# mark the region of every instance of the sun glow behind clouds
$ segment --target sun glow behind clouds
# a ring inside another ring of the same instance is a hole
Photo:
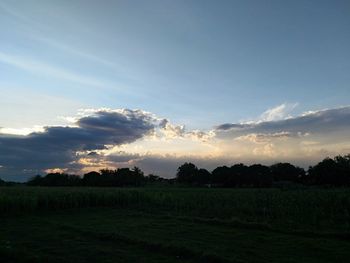
[[[1,134],[18,135],[27,135],[34,132],[44,132],[44,127],[40,126],[35,126],[31,128],[0,128],[0,134],[3,133]]]
[[[311,112],[292,117],[286,109],[295,107],[279,106],[266,112],[273,121],[259,121],[247,123],[227,123],[207,131],[193,130],[187,130],[184,125],[172,123],[168,120],[146,111],[125,109],[96,109],[80,110],[76,116],[69,117],[69,126],[61,126],[35,127],[31,129],[1,129],[0,140],[1,147],[0,154],[2,170],[15,172],[26,171],[59,171],[81,173],[91,170],[106,168],[116,168],[126,166],[140,166],[146,173],[156,171],[160,172],[162,176],[171,176],[175,173],[168,167],[174,167],[184,161],[195,161],[208,166],[241,162],[257,162],[296,161],[298,165],[308,165],[328,155],[346,154],[350,147],[350,107],[345,107]]]

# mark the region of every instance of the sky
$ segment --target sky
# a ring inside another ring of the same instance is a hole
[[[335,0],[271,1],[266,0],[206,1],[184,0],[116,1],[41,0],[15,1],[0,0],[0,178],[16,181],[26,180],[35,174],[53,171],[62,171],[80,174],[97,169],[140,166],[145,172],[173,178],[178,166],[187,160],[210,170],[219,165],[231,165],[237,162],[270,164],[281,161],[287,161],[303,167],[314,164],[327,156],[350,153],[350,1]]]

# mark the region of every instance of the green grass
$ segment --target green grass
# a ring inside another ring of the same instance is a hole
[[[312,189],[283,191],[276,189],[189,189],[167,188],[150,189],[146,188],[131,189],[99,188],[71,188],[15,187],[13,188],[0,188],[0,262],[7,262],[337,262],[346,262],[350,256],[350,236],[349,231],[350,191],[346,189]]]

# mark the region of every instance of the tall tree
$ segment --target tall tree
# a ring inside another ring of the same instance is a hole
[[[176,178],[179,183],[192,184],[195,177],[198,171],[198,168],[192,163],[188,163],[186,162],[178,168],[176,176]]]
[[[279,182],[277,181],[282,181],[299,182],[304,175],[305,177],[305,171],[303,168],[297,167],[289,163],[277,163],[271,166],[270,167],[271,171],[274,181]]]

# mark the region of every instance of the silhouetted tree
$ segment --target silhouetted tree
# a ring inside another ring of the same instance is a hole
[[[158,182],[162,180],[163,178],[160,177],[156,175],[150,174],[147,176],[146,177],[146,181],[150,182],[151,183]]]
[[[247,184],[247,179],[248,173],[249,171],[247,166],[241,163],[240,164],[236,164],[230,167],[231,174],[230,176],[228,185],[231,187],[243,186]]]
[[[0,186],[3,186],[7,183],[5,181],[0,178]]]
[[[225,166],[221,166],[214,169],[212,172],[211,180],[213,184],[214,185],[226,187],[230,186],[229,183],[229,179],[231,174],[231,170],[229,167]]]
[[[42,185],[42,180],[43,180],[42,176],[38,175],[37,175],[33,177],[28,180],[27,185],[34,186],[38,186]]]
[[[79,176],[64,174],[66,173],[50,173],[43,177],[42,182],[41,184],[45,186],[74,186],[79,185],[80,179],[80,177]]]
[[[255,164],[248,167],[247,178],[246,180],[247,186],[260,187],[270,187],[272,184],[273,180],[270,169],[269,167],[259,164]]]
[[[178,168],[176,178],[178,183],[192,184],[193,182],[193,180],[198,171],[198,168],[192,163],[187,163],[186,161],[186,163],[182,165]]]
[[[50,173],[43,177],[38,175],[30,179],[27,184],[30,185],[55,186],[105,186],[103,187],[112,186],[139,186],[145,183],[145,179],[144,174],[138,167],[134,167],[132,171],[128,168],[119,168],[118,170],[102,169],[99,173],[94,171],[85,174],[82,178],[75,175],[71,175],[63,173]]]
[[[100,186],[99,183],[101,178],[101,174],[95,171],[94,171],[84,174],[82,181],[83,185],[88,186]]]
[[[194,180],[193,178],[194,184],[202,186],[210,183],[211,181],[211,173],[205,169],[201,168],[202,169],[197,170],[197,172],[194,176]]]
[[[271,166],[270,167],[274,182],[284,181],[295,182],[300,182],[301,180],[305,175],[305,171],[303,168],[297,167],[289,163],[278,163]]]
[[[116,183],[117,186],[138,186],[142,185],[145,181],[144,175],[142,171],[137,167],[134,167],[132,171],[128,168],[120,168],[116,171],[115,175]]]
[[[350,184],[350,154],[343,156],[336,156],[334,159],[337,165],[337,173],[338,171],[337,181],[336,185],[341,185],[345,186],[345,185],[349,186]]]
[[[135,166],[132,171],[133,171],[134,174],[138,176],[142,176],[143,178],[144,174],[143,171],[138,167]]]
[[[30,179],[27,183],[28,185],[51,186],[76,186],[80,185],[81,181],[81,177],[74,175],[70,175],[63,173],[50,173],[43,177],[39,175],[38,175]]]
[[[101,175],[98,183],[100,187],[101,186],[107,187],[110,186],[121,186],[121,180],[119,180],[116,177],[117,170],[105,169],[101,169],[100,172]]]
[[[192,163],[185,163],[178,168],[176,178],[172,179],[167,179],[151,174],[145,177],[143,172],[140,168],[136,167],[132,169],[126,168],[118,168],[117,170],[103,169],[98,172],[93,171],[85,174],[82,178],[78,176],[64,173],[50,173],[43,177],[38,175],[30,179],[26,185],[53,186],[116,186],[120,187],[127,186],[141,186],[147,183],[164,182],[170,184],[178,183],[196,186],[202,186],[208,184],[212,184],[219,187],[270,187],[273,182],[283,182],[285,181],[310,185],[350,186],[350,154],[343,156],[337,156],[333,159],[329,158],[324,159],[316,165],[308,169],[308,173],[302,168],[293,165],[289,163],[278,163],[269,167],[259,164],[255,164],[248,167],[242,163],[233,165],[232,167],[223,166],[215,168],[211,173],[204,169],[199,169]],[[5,182],[0,179],[0,185],[13,185],[14,183]]]
[[[318,185],[344,186],[350,186],[350,155],[346,155],[344,156],[338,156],[333,159],[327,158],[320,162],[314,166],[309,168],[308,172],[309,182]]]
[[[138,186],[143,185],[146,181],[144,174],[144,173],[140,168],[135,166],[132,170],[132,178],[131,185]]]

